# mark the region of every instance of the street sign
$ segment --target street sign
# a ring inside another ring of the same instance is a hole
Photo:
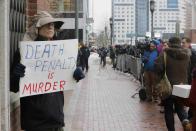
[[[146,32],[146,36],[145,34],[146,37],[151,37],[151,32]]]
[[[154,35],[155,38],[161,38],[161,33],[157,32],[155,32]]]

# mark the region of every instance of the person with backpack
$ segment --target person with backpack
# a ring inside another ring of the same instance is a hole
[[[90,55],[90,51],[88,47],[82,42],[80,42],[80,46],[81,46],[79,50],[80,57],[80,61],[81,63],[80,64],[82,68],[83,72],[86,67],[86,72],[88,72],[89,67],[88,60]]]
[[[155,62],[155,70],[158,75],[162,78],[165,72],[166,74],[171,85],[171,86],[176,85],[183,84],[187,84],[188,82],[187,75],[188,75],[187,71],[189,64],[189,59],[190,57],[187,50],[182,48],[181,46],[181,42],[180,38],[176,37],[171,37],[168,44],[169,46],[169,48],[165,49],[163,53],[159,55]],[[183,105],[179,104],[178,101],[177,97],[176,97],[171,94],[166,98],[164,100],[164,108],[165,114],[164,112],[165,117],[165,121],[168,131],[175,131],[175,126],[174,115],[175,110],[177,114],[180,120],[185,131],[190,131],[190,124],[188,118],[188,114],[185,110]],[[166,62],[164,60],[164,52],[166,56]],[[166,63],[166,67],[165,64],[165,62]]]

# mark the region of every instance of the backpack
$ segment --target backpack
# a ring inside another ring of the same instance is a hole
[[[145,88],[141,88],[139,91],[139,96],[140,100],[145,101],[147,97],[146,93],[146,89]]]

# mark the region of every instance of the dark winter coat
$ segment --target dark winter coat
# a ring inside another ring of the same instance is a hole
[[[166,60],[167,63],[166,68],[166,73],[169,80],[172,86],[173,85],[182,83],[187,84],[188,80],[186,79],[188,78],[187,75],[188,74],[187,71],[189,64],[189,57],[188,53],[186,49],[182,49],[179,45],[179,47],[165,49],[166,55],[167,53]],[[158,74],[159,75],[163,76],[164,72],[164,61],[163,52],[157,59],[155,62],[155,69]]]
[[[63,92],[54,92],[56,93],[52,93],[39,95],[24,97],[20,99],[21,119],[21,128],[27,130],[39,130],[47,128],[56,128],[63,127],[64,125],[64,115],[63,111],[64,101],[64,97]],[[14,78],[12,74],[11,73],[11,82],[10,80],[11,91],[15,92],[18,91],[19,85],[19,78]],[[15,54],[14,62],[12,67],[13,67],[18,63],[19,63],[21,58],[20,57],[19,51],[18,50]],[[44,39],[40,37],[39,37],[34,41],[44,41]],[[12,73],[12,69],[11,72]]]
[[[101,48],[99,54],[101,58],[105,58],[106,57],[108,52],[106,48]]]
[[[194,68],[192,73],[193,73],[192,81],[192,85],[189,98],[190,103],[190,107],[192,107],[195,111],[196,113],[196,67]]]
[[[88,59],[90,55],[90,51],[88,47],[81,47],[80,49],[81,53],[81,57],[85,58],[83,59]]]
[[[190,59],[188,71],[188,83],[191,84],[192,80],[192,71],[195,66],[196,66],[196,50],[192,49],[190,49]]]
[[[110,51],[110,58],[113,59],[115,58],[115,52],[113,48],[111,46]]]

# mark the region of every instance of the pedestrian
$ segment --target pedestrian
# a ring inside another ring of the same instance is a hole
[[[159,55],[159,56],[155,62],[155,68],[157,73],[161,78],[164,74],[165,70],[164,63],[164,54],[165,52],[166,54],[166,74],[171,84],[171,85],[186,84],[187,84],[188,80],[187,79],[187,70],[189,63],[189,56],[187,50],[182,48],[180,44],[182,43],[178,37],[173,37],[169,39],[169,48],[165,49],[163,53]],[[179,118],[182,123],[183,127],[185,131],[189,131],[190,129],[190,124],[188,119],[188,115],[183,106],[178,103],[177,102],[177,98],[174,96],[170,95],[169,97],[164,100],[164,102],[165,120],[168,131],[175,131],[174,115],[175,110],[177,114]]]
[[[81,64],[80,64],[82,68],[83,72],[86,67],[86,72],[88,72],[89,67],[88,60],[90,55],[90,51],[88,47],[82,42],[80,42],[80,47],[81,45],[80,50],[80,60]]]
[[[31,96],[25,97],[20,98],[21,122],[21,128],[26,131],[63,131],[64,123],[64,114],[63,110],[64,102],[64,97],[63,92],[54,92],[56,93],[51,93]],[[63,21],[59,21],[52,17],[49,13],[45,11],[41,11],[35,16],[36,20],[36,21],[33,25],[30,30],[30,32],[26,33],[24,40],[41,41],[50,41],[55,40],[55,31],[57,31],[63,25]],[[25,76],[25,66],[20,63],[21,58],[20,55],[19,48],[15,53],[14,57],[14,61],[12,66],[11,69],[10,87],[12,92],[16,92],[19,90],[19,86],[20,78]],[[74,73],[74,78],[76,78],[78,82],[80,80],[81,70],[77,69]]]
[[[196,114],[195,116],[196,112],[196,66],[195,66],[192,73],[193,74],[192,77],[192,85],[189,98],[189,106],[191,107],[192,111],[193,114],[191,118],[192,122],[192,131],[196,131]]]
[[[111,62],[112,62],[112,67],[114,70],[116,66],[115,62],[116,64],[115,60],[116,56],[115,54],[115,50],[113,46],[109,46],[111,47],[109,49],[111,50],[109,50]]]
[[[188,51],[188,55],[190,56],[190,61],[188,71],[188,84],[191,84],[192,77],[191,74],[192,71],[194,66],[196,65],[196,50],[192,49],[191,46],[191,41],[188,37],[184,37],[182,40],[182,47]]]
[[[155,39],[152,41],[156,46],[158,54],[160,54],[161,51],[163,46],[162,41],[161,39]]]
[[[104,47],[102,47],[99,51],[99,55],[101,59],[100,58],[100,63],[104,68],[106,64],[106,57],[108,52],[106,48]]]
[[[161,45],[162,45],[159,55],[163,53],[165,49],[169,48],[168,43],[167,41],[163,41]],[[161,100],[161,103],[157,105],[161,106],[161,108],[160,113],[164,113],[164,100]],[[160,80],[162,79],[157,76],[159,82],[159,80]],[[158,92],[159,92],[159,91],[158,90]]]
[[[144,85],[146,88],[147,97],[147,101],[149,101],[149,102],[154,100],[156,103],[157,99],[155,87],[156,83],[156,75],[154,71],[154,62],[158,56],[158,53],[156,49],[156,46],[152,41],[149,46],[150,46],[148,51],[147,49],[146,51],[145,51],[143,56],[142,57],[142,61],[144,64]]]
[[[196,50],[192,49],[191,46],[191,41],[188,37],[184,37],[183,39],[182,37],[182,46],[185,50],[186,48],[190,57],[190,60],[188,70],[188,84],[191,85],[192,81],[192,71],[193,69],[196,65]],[[193,114],[192,107],[190,107],[188,111],[188,117],[190,121],[192,120],[193,116]]]
[[[163,49],[168,48],[168,41],[162,41],[160,45],[156,48],[158,48],[159,55],[160,54],[165,50]]]

